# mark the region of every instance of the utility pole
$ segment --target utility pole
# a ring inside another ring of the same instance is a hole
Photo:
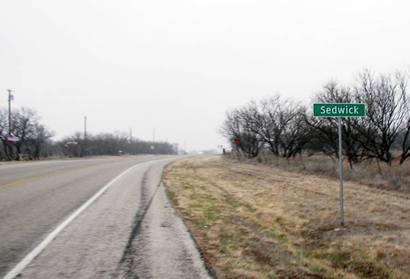
[[[155,142],[155,135],[156,131],[154,127],[153,132],[153,140],[151,141]]]
[[[14,96],[12,94],[13,90],[9,89],[7,89],[8,93],[8,131],[9,137],[11,134],[12,125],[11,116],[11,102],[14,98]]]
[[[86,140],[87,136],[87,116],[84,116],[84,140]]]
[[[129,133],[129,138],[131,142],[133,138],[132,132],[132,128],[130,128]]]
[[[85,149],[81,151],[82,155],[82,156],[86,156],[87,154],[87,116],[84,116],[84,148]]]

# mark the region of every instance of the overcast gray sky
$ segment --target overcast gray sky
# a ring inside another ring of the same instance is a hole
[[[224,117],[225,111],[248,101],[279,92],[305,102],[330,78],[345,82],[352,80],[354,74],[366,67],[379,71],[408,70],[410,62],[410,0],[345,0],[341,1],[323,0],[244,1],[238,0],[155,0],[147,1],[127,0],[115,1],[93,0],[48,1],[0,0],[0,106],[6,107],[6,88],[15,89],[15,106],[28,106],[37,110],[48,127],[56,132],[58,138],[82,129],[83,116],[87,114],[91,133],[120,130],[126,132],[132,127],[134,136],[151,140],[154,127],[158,139],[187,144],[188,149],[214,148],[224,140],[216,133]]]

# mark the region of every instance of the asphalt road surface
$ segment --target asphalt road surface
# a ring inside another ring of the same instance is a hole
[[[197,250],[185,227],[168,202],[161,180],[162,168],[176,157],[147,155],[143,156],[74,160],[50,161],[0,165],[0,277],[11,278],[17,275],[21,278],[207,278],[208,274]]]

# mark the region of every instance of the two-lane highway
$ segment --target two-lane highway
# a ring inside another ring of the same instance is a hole
[[[145,275],[142,277],[157,277],[151,267],[156,265],[155,261],[143,262],[143,267],[133,263],[136,258],[148,259],[150,255],[144,255],[139,251],[133,251],[135,245],[140,245],[137,239],[143,236],[140,226],[142,222],[152,223],[163,229],[161,221],[162,215],[171,213],[161,213],[161,208],[168,207],[167,202],[162,189],[156,198],[163,166],[174,158],[167,156],[148,156],[142,156],[41,162],[0,165],[0,277],[8,272],[43,242],[46,237],[74,212],[108,184],[109,188],[62,231],[47,247],[43,253],[27,266],[21,274],[30,278],[106,278],[121,277],[125,278]],[[163,239],[151,240],[163,242],[162,249],[166,248],[169,241],[174,245],[180,242],[179,252],[174,246],[169,254],[170,267],[179,266],[172,259],[185,255],[185,260],[180,265],[182,270],[191,269],[191,275],[206,274],[197,259],[192,261],[192,247],[188,248],[187,238],[177,219],[168,231],[158,237]],[[150,209],[151,204],[158,198],[163,200],[156,202],[158,208]],[[145,215],[157,214],[154,219],[144,220]],[[152,249],[145,248],[145,252],[153,254]],[[180,277],[179,271],[175,270],[175,278]],[[143,245],[151,245],[149,241],[145,241]],[[162,272],[170,272],[168,268]],[[148,214],[149,208],[153,213]]]
[[[0,274],[3,274],[37,243],[41,240],[43,236],[60,222],[70,213],[84,202],[102,186],[118,174],[138,161],[152,160],[152,156],[143,156],[135,158],[120,158],[54,161],[0,165]]]

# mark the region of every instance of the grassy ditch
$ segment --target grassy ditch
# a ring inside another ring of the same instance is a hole
[[[346,225],[343,229],[338,226],[338,184],[337,180],[286,171],[264,165],[238,162],[216,156],[210,157],[199,157],[178,161],[168,166],[163,174],[169,198],[192,232],[207,260],[219,278],[410,278],[410,195],[368,187],[350,182],[346,183]]]

